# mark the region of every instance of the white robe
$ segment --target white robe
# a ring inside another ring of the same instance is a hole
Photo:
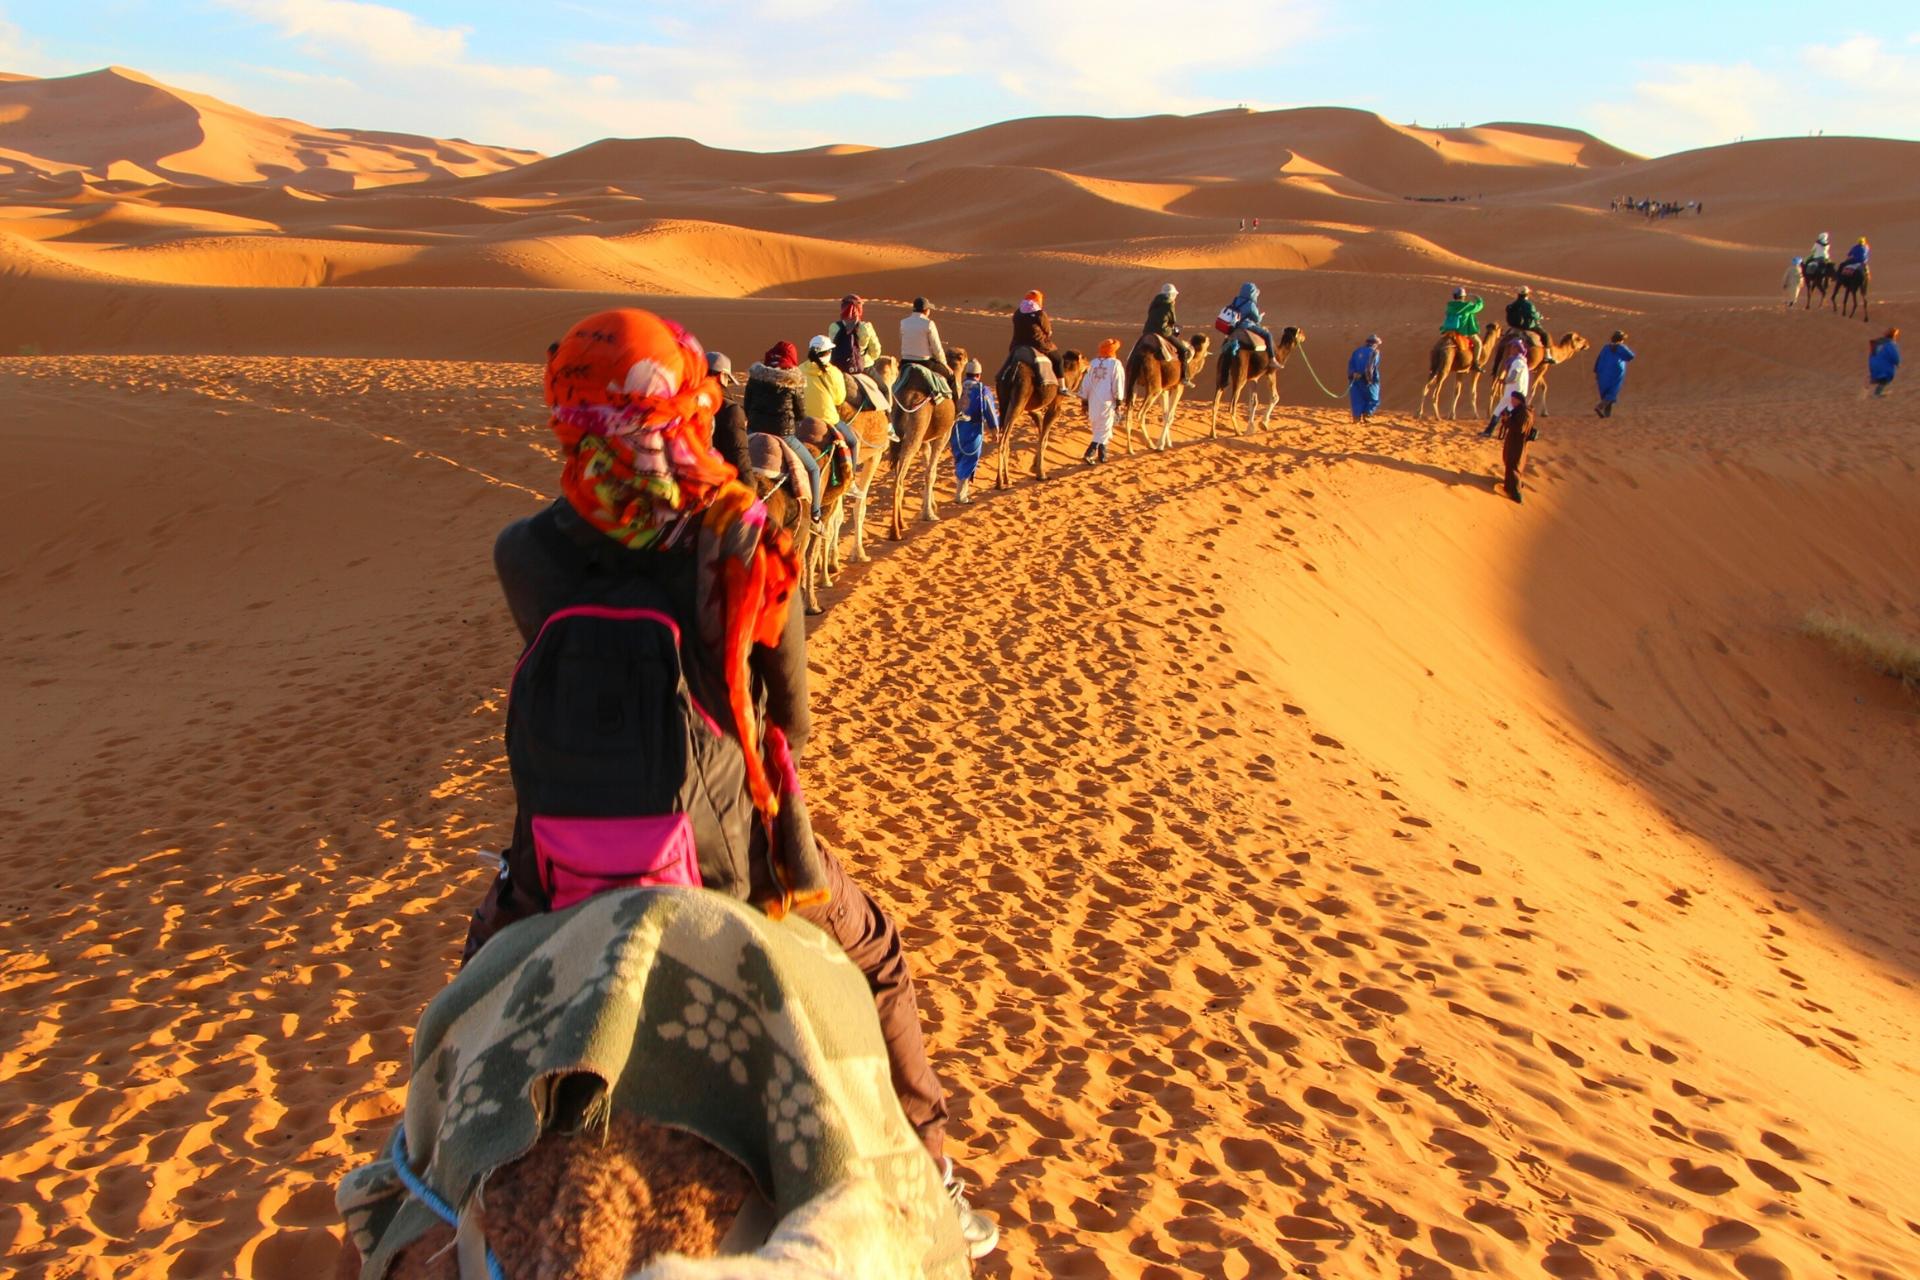
[[[1120,405],[1125,395],[1125,373],[1119,361],[1111,357],[1100,357],[1091,361],[1081,383],[1079,394],[1085,404],[1092,430],[1093,444],[1100,445],[1107,443],[1110,438]]]
[[[1495,405],[1495,414],[1511,406],[1509,396],[1516,392],[1524,396],[1530,392],[1530,374],[1526,356],[1518,355],[1510,360],[1506,368],[1504,386]]]

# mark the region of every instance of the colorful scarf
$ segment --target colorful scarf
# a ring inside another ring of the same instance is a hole
[[[719,657],[756,807],[770,824],[781,808],[755,717],[749,660],[753,643],[779,646],[800,568],[789,534],[768,522],[764,508],[711,445],[713,417],[724,401],[719,381],[709,373],[701,343],[681,326],[636,308],[595,314],[576,324],[550,354],[545,383],[552,426],[565,457],[561,488],[575,512],[622,546],[638,550],[660,547],[683,536],[688,518],[699,515],[702,541],[719,551],[701,568],[714,577],[713,589],[699,592],[701,636]]]
[[[1024,295],[1018,309],[1024,314],[1032,314],[1042,309],[1044,304],[1044,294],[1038,290],[1033,290]]]
[[[763,357],[762,363],[773,369],[791,369],[798,366],[798,350],[792,342],[782,341],[769,348]]]
[[[847,295],[842,301],[840,315],[841,320],[851,323],[857,323],[864,318],[863,300],[856,295]]]
[[[1120,347],[1120,340],[1108,338],[1101,341],[1098,350],[1099,356],[1103,358],[1114,358],[1118,356]]]

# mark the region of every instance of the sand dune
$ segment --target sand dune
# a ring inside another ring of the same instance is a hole
[[[908,298],[933,295],[948,339],[997,360],[1012,298],[1040,286],[1068,346],[1131,335],[1157,286],[1174,279],[1191,326],[1251,277],[1276,321],[1306,330],[1271,431],[1204,442],[1207,375],[1170,452],[1077,468],[1085,418],[1070,409],[1052,480],[987,494],[846,576],[812,631],[816,736],[803,763],[817,824],[900,916],[925,985],[931,1044],[955,1094],[955,1154],[1006,1235],[985,1276],[1551,1276],[1561,1280],[1886,1280],[1920,1273],[1915,1061],[1920,710],[1895,681],[1847,665],[1796,627],[1816,607],[1920,636],[1916,401],[1856,399],[1867,325],[1778,305],[1780,269],[1820,229],[1875,238],[1875,324],[1914,318],[1917,144],[1792,138],[1643,161],[1580,132],[1517,123],[1434,132],[1346,110],[1014,122],[912,146],[751,155],[677,139],[602,142],[556,158],[274,121],[115,70],[0,89],[0,584],[9,620],[0,655],[11,720],[0,930],[0,1252],[19,1276],[306,1279],[338,1255],[330,1182],[367,1157],[402,1104],[412,1020],[444,980],[512,808],[500,744],[503,685],[517,646],[486,556],[494,531],[553,492],[536,360],[582,314],[637,302],[682,320],[737,361],[823,330],[842,291],[861,291],[890,349]],[[1592,419],[1588,361],[1556,369],[1524,507],[1492,495],[1492,451],[1470,424],[1410,419],[1443,298],[1457,281],[1497,299],[1530,282],[1558,331],[1632,330],[1639,355],[1619,417]],[[1369,330],[1386,338],[1386,415],[1356,427],[1323,389]],[[1621,194],[1706,200],[1708,213],[1657,224],[1606,209]]]
[[[0,85],[0,165],[15,178],[77,177],[128,189],[176,183],[192,186],[267,183],[337,190],[493,172],[538,158],[532,153],[390,133],[317,129],[295,122],[262,117],[204,95],[173,89],[126,68],[110,67],[93,73],[50,79],[12,79]]]

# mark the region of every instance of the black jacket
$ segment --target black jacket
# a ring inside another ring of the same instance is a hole
[[[800,369],[774,369],[756,362],[750,369],[742,401],[748,431],[778,435],[792,434],[804,416],[804,377]]]
[[[747,417],[741,405],[730,402],[722,407],[715,417],[713,433],[713,447],[725,461],[734,466],[741,480],[751,486],[751,465],[747,438],[748,432]]]
[[[1532,300],[1527,297],[1519,297],[1509,304],[1505,313],[1508,326],[1515,329],[1530,330],[1539,328],[1542,322],[1541,317]]]
[[[1171,340],[1178,338],[1178,329],[1174,299],[1163,295],[1157,295],[1150,304],[1143,330],[1145,333],[1161,335]]]

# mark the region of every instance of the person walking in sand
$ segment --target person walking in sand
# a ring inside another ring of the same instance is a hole
[[[1099,345],[1098,354],[1089,364],[1082,378],[1078,393],[1084,404],[1092,431],[1092,440],[1082,460],[1087,463],[1107,462],[1107,447],[1118,411],[1125,394],[1125,373],[1118,358],[1120,344],[1117,339],[1103,339]]]
[[[1623,331],[1615,331],[1610,341],[1597,355],[1594,368],[1600,400],[1596,407],[1596,415],[1602,418],[1610,418],[1621,391],[1628,363],[1635,359],[1635,353],[1625,345],[1628,335]]]
[[[963,505],[973,502],[970,488],[983,452],[986,433],[999,431],[998,406],[994,390],[982,380],[982,367],[979,361],[970,359],[963,369],[964,380],[958,399],[958,409],[950,442],[957,485],[955,502]]]
[[[1901,360],[1901,353],[1897,342],[1900,332],[1899,328],[1889,328],[1883,336],[1870,342],[1868,369],[1868,382],[1874,397],[1883,397],[1896,376]]]
[[[1804,281],[1804,259],[1796,257],[1791,260],[1790,265],[1783,279],[1782,288],[1788,295],[1785,304],[1789,309],[1798,302]]]
[[[1492,437],[1497,430],[1501,414],[1510,401],[1510,397],[1516,393],[1524,397],[1530,393],[1530,371],[1525,340],[1517,336],[1508,341],[1499,356],[1499,375],[1503,385],[1493,401],[1493,414],[1482,436]]]
[[[1504,471],[1503,489],[1508,497],[1517,504],[1522,502],[1520,476],[1524,469],[1527,446],[1539,436],[1525,393],[1515,392],[1510,394],[1497,420],[1500,428]]]
[[[1380,353],[1382,342],[1377,334],[1371,335],[1350,355],[1348,371],[1350,402],[1352,421],[1357,423],[1369,420],[1379,410],[1381,399],[1381,376]]]

